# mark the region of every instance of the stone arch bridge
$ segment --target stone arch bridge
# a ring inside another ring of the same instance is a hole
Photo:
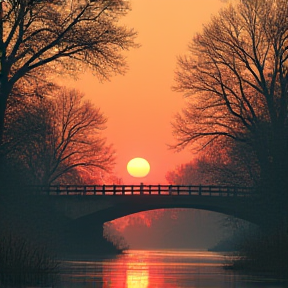
[[[200,209],[217,212],[232,216],[252,222],[257,222],[257,217],[251,213],[253,208],[252,196],[254,192],[253,188],[249,187],[222,186],[162,185],[147,185],[141,184],[139,185],[61,185],[45,187],[40,187],[40,193],[49,196],[47,200],[58,210],[71,220],[80,222],[89,220],[99,224],[132,214],[144,211],[165,208],[189,208]]]
[[[234,216],[257,224],[259,217],[254,213],[255,197],[252,197],[255,193],[254,189],[249,187],[216,186],[152,185],[147,185],[141,184],[139,185],[61,185],[45,187],[42,186],[36,187],[35,193],[39,193],[44,196],[46,201],[68,219],[68,224],[65,228],[65,245],[70,245],[70,251],[82,251],[84,253],[90,253],[103,235],[103,224],[108,221],[139,212],[164,208],[191,208],[212,211]]]

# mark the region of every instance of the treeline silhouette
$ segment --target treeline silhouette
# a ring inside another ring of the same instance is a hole
[[[135,31],[119,24],[119,18],[125,16],[130,9],[128,1],[83,1],[33,1],[0,1],[0,165],[0,223],[1,253],[12,252],[21,247],[23,254],[19,252],[19,258],[13,258],[1,267],[19,265],[23,272],[28,269],[23,255],[31,252],[29,243],[40,243],[52,249],[56,248],[51,243],[61,230],[61,225],[67,224],[68,220],[50,207],[39,198],[32,196],[30,189],[25,189],[26,185],[72,182],[76,184],[85,180],[102,184],[110,177],[107,172],[114,164],[114,151],[101,134],[106,124],[106,119],[98,108],[83,99],[81,92],[57,86],[54,78],[67,76],[74,77],[88,68],[93,71],[98,79],[104,80],[117,73],[125,73],[127,66],[121,51],[137,47],[134,41],[136,36]],[[35,255],[45,262],[46,257],[37,250]],[[3,276],[0,280],[0,285],[4,286],[3,279],[11,279]],[[29,256],[27,260],[33,262],[37,266],[34,258]],[[33,283],[29,280],[29,285],[37,284]],[[2,239],[12,239],[6,242]]]
[[[258,195],[254,201],[255,212],[261,220],[261,229],[264,235],[258,237],[258,249],[254,249],[255,245],[243,245],[243,253],[249,263],[260,261],[266,246],[276,258],[283,259],[279,246],[286,252],[288,224],[288,119],[288,69],[288,45],[287,34],[288,0],[268,0],[262,1],[252,0],[230,5],[211,19],[210,23],[204,25],[203,32],[197,34],[190,43],[188,54],[178,58],[178,65],[176,71],[176,82],[173,89],[184,94],[187,100],[187,106],[174,119],[173,125],[176,142],[172,147],[181,149],[187,146],[199,152],[200,156],[196,162],[188,164],[167,175],[168,179],[180,181],[189,181],[190,170],[198,170],[196,182],[202,179],[210,184],[227,183],[253,184]],[[270,269],[267,260],[265,269]],[[253,249],[259,252],[250,253]]]

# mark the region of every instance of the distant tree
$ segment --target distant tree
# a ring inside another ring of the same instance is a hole
[[[199,168],[199,160],[193,160],[193,161],[177,166],[175,169],[166,173],[165,177],[169,184],[174,185],[212,185],[212,184],[209,178],[210,175],[204,174],[202,172]]]
[[[257,185],[259,176],[258,166],[255,162],[255,158],[253,154],[245,149],[238,145],[235,147],[234,143],[227,143],[227,141],[221,145],[209,146],[203,151],[199,153],[197,158],[187,163],[179,165],[173,170],[166,173],[166,179],[170,184],[183,185],[219,185],[242,186],[253,186]]]
[[[93,173],[92,174],[90,170],[80,168],[76,170],[79,178],[80,176],[81,180],[81,184],[82,183],[89,185],[96,185],[94,184],[101,185],[123,185],[123,179],[118,177],[109,169],[110,170],[97,169],[93,169]]]
[[[83,100],[83,95],[79,91],[62,88],[54,90],[53,97],[34,98],[29,98],[19,103],[17,107],[18,113],[14,113],[9,119],[9,128],[3,139],[10,143],[6,146],[11,149],[7,152],[7,157],[10,163],[17,163],[21,165],[33,175],[33,180],[34,184],[48,185],[54,183],[72,183],[76,184],[81,182],[81,174],[97,174],[99,169],[105,171],[109,171],[114,162],[114,153],[111,146],[107,145],[105,139],[101,135],[101,131],[105,129],[106,119],[97,107],[96,109],[90,102]]]
[[[252,150],[241,142],[235,142],[228,138],[224,139],[219,142],[208,146],[200,155],[198,162],[198,168],[205,177],[210,179],[210,182],[216,185],[248,186],[257,186],[259,182],[259,166],[256,158]]]
[[[109,221],[111,222],[106,222],[103,226],[103,237],[109,241],[112,242],[115,247],[120,251],[129,249],[129,245],[123,236],[122,236],[120,231],[114,228],[116,227],[113,222]]]
[[[49,1],[23,0],[9,0],[0,2],[0,62],[1,66],[0,89],[0,146],[2,142],[4,125],[4,118],[8,100],[16,83],[20,81],[25,81],[30,85],[35,82],[40,83],[47,74],[64,73],[75,76],[77,72],[82,72],[85,67],[91,68],[100,79],[108,78],[113,73],[123,73],[126,69],[124,58],[120,52],[136,46],[134,42],[136,32],[118,24],[118,19],[126,14],[129,9],[129,3],[125,0],[54,0]]]
[[[242,149],[252,150],[259,168],[260,181],[259,188],[269,218],[282,219],[288,209],[288,107],[287,103],[288,77],[287,73],[288,55],[288,0],[246,0],[236,5],[231,5],[221,11],[218,16],[213,17],[211,22],[203,28],[203,32],[196,35],[189,47],[190,55],[178,58],[178,68],[176,72],[176,80],[175,91],[184,92],[188,100],[187,106],[181,115],[177,115],[174,124],[174,129],[177,139],[176,148],[182,148],[189,144],[194,145],[199,144],[203,148],[213,144],[221,145],[226,138],[241,144]]]

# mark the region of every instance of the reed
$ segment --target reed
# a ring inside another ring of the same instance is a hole
[[[0,237],[0,281],[1,287],[8,287],[16,285],[20,287],[23,285],[41,285],[53,282],[57,277],[59,270],[59,263],[55,257],[51,256],[45,247],[40,245],[35,245],[23,238],[13,236],[11,234]]]

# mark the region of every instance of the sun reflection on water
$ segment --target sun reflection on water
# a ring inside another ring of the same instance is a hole
[[[219,254],[203,251],[148,250],[130,250],[125,253],[117,256],[116,258],[104,259],[90,262],[86,261],[68,261],[66,265],[72,264],[67,271],[66,278],[71,278],[65,283],[70,283],[69,286],[60,286],[66,288],[88,288],[92,287],[111,288],[153,288],[157,287],[161,288],[192,287],[216,287],[209,285],[217,280],[222,281],[225,277],[225,283],[229,283],[230,278],[222,273],[223,257]],[[231,286],[222,286],[226,288]]]
[[[103,288],[113,287],[118,288],[146,288],[159,287],[171,288],[179,287],[174,285],[175,271],[179,271],[179,267],[184,275],[188,270],[197,274],[200,266],[210,266],[210,263],[205,263],[205,253],[201,252],[197,253],[194,251],[191,255],[191,252],[185,252],[181,251],[180,253],[173,251],[153,251],[130,250],[125,254],[120,256],[113,262],[113,266],[117,265],[117,272],[112,268],[112,264],[106,263],[103,267],[103,277],[104,283]],[[203,263],[196,261],[190,262],[192,255],[202,259]],[[217,263],[212,264],[217,266],[219,264]],[[180,255],[181,262],[178,260]],[[220,260],[215,258],[215,261]],[[211,254],[209,254],[211,260]],[[187,257],[187,263],[185,260]]]
[[[132,265],[135,263],[130,263],[132,264],[128,265],[126,273],[126,280],[127,288],[147,288],[149,284],[149,272],[146,264],[144,263],[138,267],[137,266],[139,265]]]

